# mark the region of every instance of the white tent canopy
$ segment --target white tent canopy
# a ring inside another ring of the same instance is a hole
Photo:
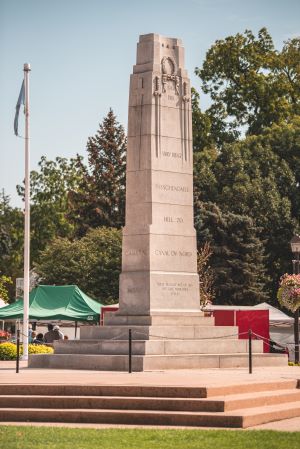
[[[269,311],[269,316],[270,326],[290,326],[293,324],[294,320],[293,318],[287,315],[283,312],[269,304],[265,302],[264,303],[258,304],[254,306],[253,307],[253,308],[258,309],[268,309]]]

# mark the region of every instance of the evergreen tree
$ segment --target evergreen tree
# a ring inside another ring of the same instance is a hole
[[[78,159],[78,164],[84,173],[82,181],[77,191],[71,191],[69,195],[69,203],[70,211],[68,215],[70,220],[76,225],[76,236],[83,236],[89,228],[95,228],[101,226],[110,226],[118,228],[124,225],[125,215],[125,183],[126,161],[126,138],[123,126],[118,123],[112,110],[111,109],[100,125],[100,127],[95,136],[89,138],[87,143],[88,163],[88,168],[84,167],[82,161]]]
[[[266,301],[268,297],[265,287],[267,275],[264,264],[265,260],[264,252],[262,243],[257,236],[259,231],[250,217],[233,214],[229,212],[224,213],[215,205],[211,203],[200,203],[197,208],[198,212],[195,218],[195,225],[197,233],[198,247],[202,246],[204,242],[208,242],[211,246],[212,254],[210,261],[212,267],[214,271],[214,278],[215,304],[228,304],[251,305],[261,302]]]
[[[265,264],[270,282],[266,280],[266,288],[272,292],[270,300],[276,303],[276,296],[279,279],[283,273],[289,270],[290,258],[289,240],[299,225],[299,182],[296,177],[300,159],[297,150],[299,146],[299,134],[300,128],[295,125],[282,123],[267,129],[259,136],[250,136],[238,142],[225,145],[218,151],[211,149],[205,149],[195,154],[194,165],[195,204],[196,214],[199,200],[203,202],[213,202],[225,213],[251,217],[259,231],[257,235],[264,246],[266,255]]]

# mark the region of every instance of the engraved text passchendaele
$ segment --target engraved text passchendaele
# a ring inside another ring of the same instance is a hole
[[[187,193],[189,192],[189,188],[185,186],[174,185],[164,184],[160,184],[156,183],[155,185],[156,189],[160,190],[169,191],[183,192]]]

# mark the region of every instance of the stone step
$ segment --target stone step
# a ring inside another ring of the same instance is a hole
[[[170,313],[148,315],[120,315],[115,312],[109,312],[105,314],[104,325],[139,325],[143,326],[152,325],[187,325],[210,326],[214,326],[214,317],[210,317],[206,316],[201,312],[185,313],[180,313],[172,314]]]
[[[224,396],[207,399],[192,398],[136,397],[110,396],[103,396],[99,397],[91,396],[58,396],[36,395],[0,395],[0,408],[46,408],[51,409],[55,408],[66,409],[112,409],[135,410],[187,411],[201,411],[218,412],[264,406],[300,401],[300,390],[294,389],[277,392],[273,391]]]
[[[298,417],[300,416],[300,401],[295,401],[297,402],[292,402],[261,407],[255,408],[244,409],[230,412],[224,412],[230,414],[231,417],[237,416],[242,417],[242,427],[244,428],[251,427],[257,425],[266,423],[276,421]]]
[[[204,412],[141,410],[137,410],[85,409],[68,409],[56,408],[52,409],[34,408],[0,408],[0,421],[4,422],[9,421],[13,422],[24,421],[47,422],[66,422],[126,424],[148,425],[189,426],[198,426],[221,427],[244,428],[268,422],[291,418],[300,416],[300,401],[255,408],[244,409],[228,412]]]
[[[175,326],[168,325],[162,326],[157,325],[149,326],[124,325],[122,326],[83,326],[80,330],[80,340],[93,340],[117,338],[119,340],[128,340],[129,330],[130,328],[132,332],[132,339],[149,339],[172,338],[180,336],[181,339],[206,338],[222,337],[229,338],[238,335],[238,327],[234,326],[209,326],[187,325],[183,326],[179,325]]]
[[[223,396],[218,396],[210,398],[210,401],[218,403],[223,403],[223,411],[229,411],[264,406],[294,402],[300,401],[300,389],[294,388],[290,389],[276,391],[273,390],[269,391],[263,391],[257,392],[253,391],[248,393],[244,393],[234,394]]]
[[[247,383],[207,387],[203,386],[194,386],[190,387],[182,386],[123,385],[106,385],[52,384],[0,384],[0,395],[21,395],[24,397],[25,395],[82,396],[101,396],[144,397],[183,398],[220,398],[222,396],[230,396],[234,397],[241,394],[249,394],[269,392],[280,392],[283,390],[297,390],[300,386],[300,381],[292,379],[281,380],[265,382],[255,382]]]
[[[247,368],[248,364],[248,354],[238,354],[197,354],[175,355],[154,355],[138,356],[136,355],[132,357],[132,371],[179,369],[223,368],[232,368],[243,367]],[[103,371],[128,371],[128,356],[124,355],[95,355],[53,354],[37,354],[29,355],[28,368],[44,368],[67,369],[96,370]],[[283,354],[253,354],[253,367],[258,366],[286,366],[288,362],[287,355]]]
[[[148,355],[144,357],[144,370],[189,369],[214,368],[247,368],[249,364],[249,359],[248,354],[226,353],[228,354],[187,354],[183,356],[173,355],[166,355],[162,356],[154,355]],[[288,362],[288,358],[286,354],[272,354],[262,353],[260,354],[253,354],[253,367],[257,366],[287,366]]]
[[[203,339],[181,340],[182,339],[166,340],[132,340],[132,354],[137,355],[165,355],[204,354],[211,353],[215,354],[238,353],[244,353],[248,352],[248,340],[226,339],[222,338],[216,339],[211,339],[207,338]],[[55,341],[54,346],[55,354],[96,354],[119,355],[128,355],[128,340],[111,340],[92,341],[84,340],[62,341]],[[263,351],[263,342],[258,340],[252,341],[252,351],[258,353]]]

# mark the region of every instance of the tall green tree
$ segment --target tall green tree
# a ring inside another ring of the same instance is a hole
[[[256,140],[265,147],[269,147],[276,156],[280,162],[282,159],[287,165],[294,179],[293,180],[282,177],[280,172],[277,172],[277,181],[282,183],[281,190],[283,190],[285,184],[285,191],[288,195],[292,205],[292,215],[296,218],[299,223],[300,219],[300,115],[297,116],[293,116],[287,123],[283,122],[279,124],[274,124],[271,128],[266,128],[260,136]]]
[[[121,231],[113,228],[100,227],[100,228],[89,230],[85,236],[80,239],[72,241],[66,238],[57,238],[53,240],[41,254],[40,262],[36,264],[35,269],[43,283],[51,285],[61,285],[76,284],[87,294],[97,299],[103,304],[107,304],[118,301],[119,276],[121,268]]]
[[[268,293],[266,289],[266,280],[267,276],[264,262],[265,262],[264,248],[258,236],[259,231],[254,222],[250,217],[234,214],[230,212],[223,212],[214,203],[199,203],[195,220],[195,225],[197,233],[198,244],[199,248],[205,241],[210,244],[212,251],[210,262],[213,269],[215,298],[215,303],[220,304],[228,304],[251,305],[268,300]]]
[[[89,138],[87,143],[88,163],[88,168],[85,168],[79,159],[78,165],[85,173],[77,191],[71,191],[69,195],[70,206],[69,219],[76,225],[76,234],[80,236],[84,235],[88,229],[100,226],[110,226],[119,228],[124,224],[125,216],[125,183],[126,161],[126,148],[127,144],[125,132],[123,126],[118,123],[116,117],[111,109],[107,115],[99,126],[99,128],[95,136]]]
[[[10,197],[2,190],[0,193],[0,274],[9,278],[15,281],[16,278],[22,275],[23,266],[23,262],[24,216],[22,211],[18,208],[12,207],[10,203]],[[9,299],[14,299],[14,289],[12,284],[8,282],[7,287]]]
[[[194,153],[200,152],[207,148],[211,148],[213,147],[220,148],[225,143],[229,143],[234,141],[238,138],[239,133],[232,124],[226,121],[227,116],[223,107],[218,103],[213,103],[206,111],[202,111],[200,107],[200,94],[192,87],[192,116],[193,138],[193,147]]]
[[[277,123],[290,120],[293,115],[300,115],[300,38],[295,38],[287,41],[281,51],[276,51],[272,38],[266,28],[262,28],[256,37],[250,30],[216,41],[207,52],[205,60],[201,68],[196,68],[196,73],[201,79],[203,92],[211,96],[212,104],[206,114],[215,116],[215,121],[222,123],[224,128],[230,131],[234,130],[238,132],[240,127],[244,126],[249,134],[259,134],[265,128]]]
[[[257,236],[264,245],[266,258],[264,262],[267,270],[266,287],[272,293],[272,297],[275,302],[278,280],[283,272],[287,271],[290,259],[289,240],[299,224],[299,211],[295,216],[296,205],[299,201],[299,185],[293,171],[287,162],[272,150],[272,129],[264,136],[251,136],[232,144],[224,145],[221,151],[210,150],[206,149],[196,154],[194,167],[195,189],[195,206],[197,215],[198,201],[215,203],[223,213],[232,213],[236,215],[249,217],[258,229]],[[277,124],[274,133],[286,136],[286,133],[279,133]],[[271,279],[271,284],[267,282],[267,279]],[[288,125],[283,125],[284,129]]]
[[[49,160],[43,155],[38,164],[38,170],[31,171],[30,176],[31,206],[31,262],[39,261],[40,253],[53,238],[58,237],[69,237],[73,235],[74,227],[67,219],[68,205],[68,192],[78,187],[83,175],[83,170],[76,159],[71,159],[56,157],[54,161]],[[24,199],[24,186],[17,186],[18,194]]]

